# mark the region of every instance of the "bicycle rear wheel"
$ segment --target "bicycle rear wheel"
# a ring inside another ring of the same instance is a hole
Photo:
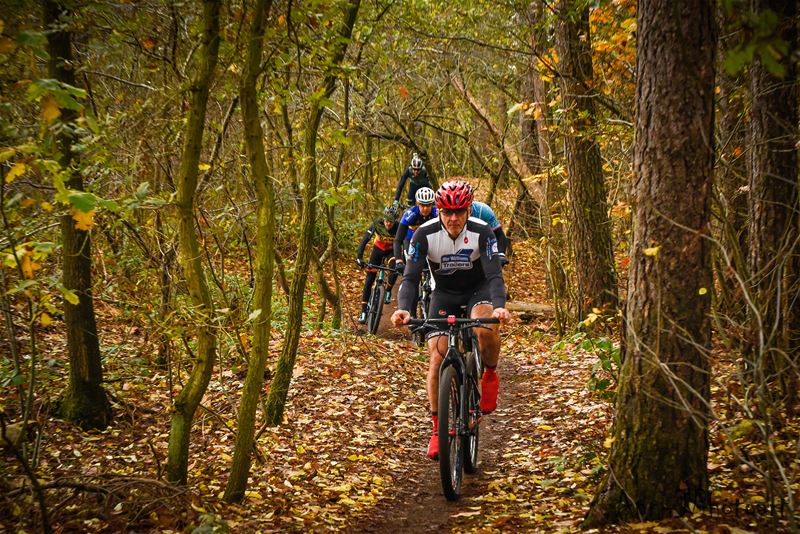
[[[463,442],[464,454],[464,470],[469,474],[474,474],[477,470],[479,443],[479,403],[480,395],[479,390],[480,378],[478,375],[478,370],[479,364],[476,359],[477,353],[477,343],[474,339],[473,352],[466,354],[466,364],[467,372],[466,381],[467,383],[466,388],[467,394],[466,405],[468,410],[467,419],[467,427]]]
[[[386,289],[382,283],[376,281],[376,285],[373,290],[369,305],[368,328],[368,332],[371,334],[376,334],[381,320],[384,298]]]
[[[463,473],[463,462],[462,439],[459,435],[460,393],[460,383],[457,371],[453,366],[447,366],[441,376],[439,385],[438,422],[439,456],[440,476],[445,497],[450,501],[454,501],[460,498]]]

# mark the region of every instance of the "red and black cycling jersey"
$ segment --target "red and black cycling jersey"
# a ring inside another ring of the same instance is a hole
[[[383,217],[374,221],[365,232],[360,243],[357,254],[357,258],[363,258],[364,251],[369,240],[374,236],[375,238],[374,245],[384,251],[392,251],[394,241],[398,227],[396,220],[390,229],[385,228]]]
[[[413,235],[403,281],[398,296],[398,309],[409,310],[416,299],[417,287],[421,272],[427,262],[430,267],[430,271],[435,281],[435,291],[459,294],[473,291],[483,284],[487,282],[493,308],[505,307],[506,293],[497,247],[497,241],[492,231],[486,223],[478,219],[469,218],[460,234],[454,239],[450,237],[440,219],[436,218],[420,226]]]

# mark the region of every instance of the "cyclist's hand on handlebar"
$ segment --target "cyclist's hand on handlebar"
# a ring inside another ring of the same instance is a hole
[[[501,267],[506,267],[504,266],[508,265],[509,261],[508,259],[504,253],[498,253],[498,255]]]
[[[502,324],[506,324],[510,321],[512,317],[510,313],[507,309],[503,308],[495,308],[492,313],[492,317],[498,319]]]
[[[410,319],[410,315],[409,311],[397,309],[392,315],[390,320],[395,327],[399,327],[407,324]]]
[[[356,258],[356,262],[359,267],[363,268],[367,265],[362,259],[358,258],[357,260]]]

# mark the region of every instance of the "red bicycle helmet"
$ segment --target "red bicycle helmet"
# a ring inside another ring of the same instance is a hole
[[[470,184],[461,180],[450,180],[442,184],[435,195],[436,205],[438,209],[461,209],[469,207],[474,198],[474,190]]]

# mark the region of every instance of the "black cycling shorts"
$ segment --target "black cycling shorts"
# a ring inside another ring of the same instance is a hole
[[[432,292],[429,313],[429,318],[442,318],[452,315],[459,317],[468,317],[470,312],[473,307],[479,304],[492,304],[488,282],[484,282],[472,292],[454,293],[444,291],[436,289]],[[427,338],[443,335],[447,335],[447,331],[437,331],[427,333]]]

